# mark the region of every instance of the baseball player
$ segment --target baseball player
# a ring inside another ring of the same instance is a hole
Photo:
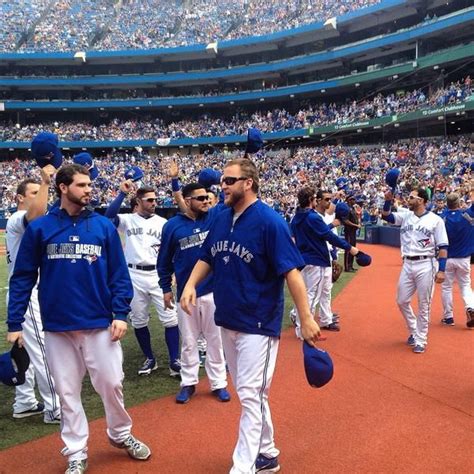
[[[356,200],[355,195],[349,195],[347,198],[347,204],[349,205],[350,209],[349,217],[343,222],[344,226],[344,238],[351,246],[356,247],[356,240],[357,232],[361,227],[357,213],[355,208]],[[353,272],[357,271],[353,266],[354,259],[354,255],[347,249],[344,256],[344,270],[347,272]]]
[[[332,228],[338,225],[339,221],[335,218],[330,226],[323,221],[326,210],[331,206],[332,195],[329,191],[321,190],[316,191],[309,187],[304,187],[298,193],[298,199],[299,207],[290,225],[297,246],[305,262],[305,266],[301,272],[308,291],[308,301],[312,314],[315,315],[316,308],[321,302],[323,289],[331,288],[332,280],[332,266],[328,243],[349,252],[353,255],[358,254],[358,249],[336,235],[332,232]],[[327,292],[326,290],[324,303],[319,312],[319,325],[322,330],[335,331],[340,331],[339,323],[333,321],[332,312],[328,311]],[[302,339],[299,316],[296,310],[296,335]]]
[[[33,288],[22,328],[24,343],[30,358],[30,366],[26,374],[26,379],[24,384],[15,387],[15,401],[13,407],[13,418],[23,418],[43,413],[44,422],[48,424],[60,424],[60,413],[59,398],[56,392],[54,381],[46,361],[43,328],[39,306],[37,288]],[[6,244],[9,279],[13,273],[21,240],[28,224],[36,218],[45,214],[47,208],[48,194],[52,175],[57,171],[51,164],[41,169],[41,184],[31,178],[22,181],[17,188],[17,211],[8,218],[6,229]],[[39,403],[36,398],[34,387],[36,378],[39,392],[44,403]]]
[[[173,308],[172,276],[175,272],[177,285],[177,298],[179,299],[185,284],[199,256],[200,250],[218,211],[217,209],[209,210],[209,198],[205,187],[197,183],[190,183],[182,188],[182,195],[188,211],[184,214],[178,214],[167,222],[163,228],[161,244],[157,264],[160,285],[164,294],[165,307]],[[199,379],[199,362],[198,339],[201,333],[207,342],[207,355],[205,361],[205,366],[213,395],[220,401],[225,402],[230,401],[230,395],[227,390],[226,368],[220,332],[214,321],[215,308],[213,295],[212,278],[208,277],[197,289],[197,301],[190,317],[178,306],[178,318],[181,336],[181,389],[176,398],[177,403],[187,403],[194,392]]]
[[[458,283],[464,303],[467,319],[467,327],[474,328],[474,298],[471,286],[471,265],[470,267],[471,256],[474,252],[474,202],[469,209],[460,209],[460,196],[456,193],[452,193],[447,196],[447,210],[443,216],[446,227],[449,243],[445,275],[445,279],[442,285],[442,293],[443,315],[442,324],[450,326],[454,326],[452,291],[455,280]],[[474,196],[474,189],[471,193],[471,201]]]
[[[81,402],[81,388],[84,375],[88,372],[94,387],[101,397],[105,410],[108,438],[114,447],[125,449],[132,458],[142,460],[148,459],[151,453],[148,447],[131,435],[132,422],[124,407],[122,388],[123,373],[122,366],[123,356],[119,340],[125,335],[133,290],[119,237],[116,230],[109,220],[85,208],[90,202],[91,182],[87,168],[75,164],[60,168],[56,176],[56,189],[61,205],[28,225],[20,246],[14,272],[10,281],[10,296],[8,310],[8,342],[23,345],[22,325],[29,300],[40,269],[39,298],[45,333],[45,347],[48,363],[55,380],[61,403],[61,436],[65,446],[61,453],[69,459],[66,474],[82,474],[87,468],[88,423]]]
[[[196,287],[212,270],[214,279],[215,321],[221,328],[224,349],[230,373],[241,403],[242,409],[238,440],[234,452],[231,473],[276,472],[281,469],[278,460],[279,451],[275,445],[268,396],[276,361],[284,307],[283,291],[285,278],[300,315],[302,337],[313,345],[320,334],[319,327],[312,317],[309,307],[303,280],[298,270],[304,263],[290,235],[287,223],[272,209],[257,198],[259,180],[256,167],[252,161],[242,158],[231,161],[225,166],[222,182],[226,205],[230,207],[221,211],[217,222],[211,229],[203,246],[200,258],[192,272],[182,294],[181,303],[183,310],[191,314],[196,303]]]
[[[169,366],[170,376],[177,378],[180,374],[179,351],[179,333],[176,309],[165,308],[163,297],[163,293],[158,284],[158,276],[156,268],[156,261],[161,242],[162,229],[167,220],[155,214],[157,197],[155,191],[152,187],[144,186],[136,191],[136,212],[129,214],[117,214],[126,195],[134,189],[133,181],[127,180],[120,184],[120,193],[104,214],[111,219],[125,238],[125,255],[134,289],[134,295],[131,305],[130,320],[140,347],[146,358],[143,364],[138,371],[138,375],[150,375],[158,366],[151,344],[151,338],[148,326],[149,318],[149,308],[151,301],[155,306],[158,316],[165,329],[165,336],[169,357]]]
[[[430,316],[431,301],[434,290],[433,282],[442,283],[445,278],[444,273],[446,265],[448,238],[443,220],[435,214],[426,210],[428,195],[424,188],[419,188],[410,192],[408,200],[408,211],[402,212],[391,212],[393,195],[391,191],[385,192],[385,201],[382,216],[385,220],[400,227],[401,252],[403,259],[403,265],[398,285],[397,300],[398,305],[405,319],[409,332],[407,343],[413,347],[413,352],[417,354],[424,353],[426,349]],[[410,301],[416,291],[418,296],[418,316],[414,314]],[[438,260],[436,263],[436,254],[438,250]]]

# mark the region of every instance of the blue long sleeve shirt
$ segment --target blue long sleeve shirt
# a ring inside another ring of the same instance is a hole
[[[39,300],[44,330],[55,332],[107,328],[114,317],[125,321],[130,310],[130,302],[133,296],[133,290],[119,236],[114,226],[108,219],[86,209],[78,217],[71,217],[63,209],[55,208],[49,214],[34,221],[28,225],[20,246],[13,274],[10,280],[8,314],[7,324],[10,332],[21,330],[31,293],[40,271],[39,287]]]

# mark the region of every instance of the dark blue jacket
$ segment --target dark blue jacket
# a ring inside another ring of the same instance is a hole
[[[159,284],[165,294],[172,291],[172,274],[175,273],[177,286],[177,299],[179,300],[185,285],[198,259],[201,252],[201,247],[218,212],[218,209],[212,208],[204,215],[198,219],[194,220],[183,214],[179,214],[169,220],[164,226],[162,232],[160,249],[157,261],[157,267],[159,278]],[[213,291],[212,282],[212,277],[210,274],[204,281],[200,283],[196,289],[198,297],[205,295]]]
[[[330,256],[327,242],[334,246],[348,251],[352,246],[347,242],[339,237],[332,232],[332,228],[325,223],[321,215],[312,209],[305,209],[299,208],[290,224],[291,230],[298,248],[303,257],[305,264],[314,266],[327,267],[331,266]]]
[[[71,217],[63,209],[53,208],[49,214],[34,221],[28,225],[21,243],[9,288],[8,327],[10,332],[21,330],[30,297],[31,291],[35,284],[40,270],[39,291],[39,300],[44,330],[55,332],[107,328],[114,317],[125,321],[130,310],[130,302],[133,296],[133,290],[120,239],[114,226],[108,219],[88,210],[84,210],[78,217]]]
[[[462,209],[452,210],[446,209],[442,216],[445,222],[446,229],[449,243],[448,250],[448,258],[465,258],[474,254],[474,204],[468,209]]]

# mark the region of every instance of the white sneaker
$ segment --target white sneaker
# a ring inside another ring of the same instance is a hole
[[[77,460],[69,461],[68,465],[68,469],[65,472],[65,474],[84,474],[88,467],[88,463],[86,458],[82,460]]]
[[[135,438],[130,434],[126,440],[121,443],[117,443],[109,438],[110,444],[115,447],[121,449],[126,449],[130,457],[137,460],[147,460],[151,455],[151,450],[147,445],[140,441]]]

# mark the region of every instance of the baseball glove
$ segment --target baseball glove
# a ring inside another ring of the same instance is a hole
[[[335,260],[333,260],[332,263],[332,281],[333,283],[337,281],[339,278],[343,270],[343,267]]]

